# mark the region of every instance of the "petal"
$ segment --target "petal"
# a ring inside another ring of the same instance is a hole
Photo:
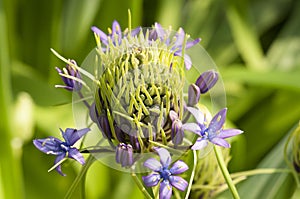
[[[53,137],[48,137],[50,138],[41,139],[37,139],[33,140],[33,143],[37,149],[47,154],[58,155],[64,153],[61,148],[60,145],[62,142],[62,141],[58,139]]]
[[[66,153],[62,154],[58,156],[57,157],[54,162],[54,165],[61,161],[63,158],[64,160],[65,154]],[[67,175],[63,173],[61,169],[61,165],[59,165],[55,168],[58,173],[63,176],[65,176]]]
[[[209,91],[217,82],[219,78],[219,76],[217,72],[213,70],[209,70],[207,71],[202,73],[197,79],[195,83],[200,89],[200,92],[203,94]]]
[[[192,68],[192,63],[191,59],[189,55],[185,54],[184,57],[185,66],[187,70],[190,70],[191,66]]]
[[[186,180],[179,176],[170,176],[169,179],[170,182],[172,186],[173,186],[178,189],[178,190],[183,191],[187,188],[188,184],[188,182]]]
[[[185,33],[183,29],[181,28],[179,28],[179,29],[175,36],[176,38],[176,40],[174,44],[175,46],[173,47],[178,48],[180,48],[175,50],[183,51],[182,50],[182,46],[184,41]]]
[[[238,129],[224,129],[226,130],[221,130],[220,133],[216,136],[223,139],[235,136],[243,133],[243,131]]]
[[[160,24],[159,23],[155,23],[154,26],[155,29],[159,38],[162,40],[163,40],[166,34],[164,30]]]
[[[208,141],[207,140],[202,138],[198,138],[194,145],[190,148],[193,150],[201,150],[205,148],[208,144]]]
[[[61,128],[60,130],[62,133],[62,135],[68,145],[69,144],[71,146],[73,145],[83,136],[89,131],[91,130],[89,128],[85,128],[80,130],[69,128],[67,128],[64,133]]]
[[[91,29],[92,31],[100,37],[100,39],[103,44],[108,45],[108,38],[106,34],[98,28],[96,26],[92,26]]]
[[[178,115],[175,111],[171,110],[169,114],[169,116],[172,122],[173,121],[177,119],[178,119]]]
[[[184,48],[188,49],[192,47],[201,41],[201,39],[199,38],[196,39],[192,41],[188,41],[186,44],[186,47]]]
[[[152,173],[146,176],[142,176],[142,179],[145,185],[148,187],[156,186],[160,180],[161,179],[160,174],[153,172]]]
[[[165,180],[160,183],[159,199],[170,199],[172,195],[172,187],[169,182],[170,181]]]
[[[137,35],[142,29],[140,26],[132,30],[131,31],[131,36],[133,37]]]
[[[226,117],[227,108],[223,108],[225,109],[220,110],[212,119],[210,123],[208,128],[210,129],[208,130],[212,132],[215,133],[221,129],[224,124]]]
[[[216,145],[222,146],[226,148],[230,148],[230,144],[225,140],[221,138],[216,137],[212,139],[211,142]]]
[[[199,135],[201,135],[201,129],[199,125],[195,123],[186,123],[184,124],[183,124],[182,128],[185,130],[187,130],[195,133]]]
[[[83,165],[85,162],[84,158],[81,153],[80,153],[78,149],[74,148],[70,148],[68,152],[68,157],[72,158],[79,162],[79,163]]]
[[[204,114],[198,109],[191,107],[187,107],[187,110],[193,115],[196,120],[198,124],[203,124],[204,122]]]
[[[194,84],[190,84],[189,88],[188,89],[188,106],[192,106],[196,105],[199,101],[200,97],[200,88],[196,85]]]
[[[121,32],[121,28],[118,22],[119,21],[114,20],[112,26],[112,34],[115,35],[113,34],[121,35],[122,31]]]
[[[171,162],[171,158],[170,154],[166,149],[162,148],[155,148],[156,151],[160,157],[160,161],[162,165],[164,168],[168,168]]]
[[[176,161],[170,169],[171,174],[173,175],[180,174],[184,172],[189,168],[187,164],[181,160],[177,160],[179,161]]]
[[[150,158],[146,160],[143,165],[148,168],[154,171],[158,171],[157,172],[161,170],[162,169],[162,165],[159,161],[154,158]]]

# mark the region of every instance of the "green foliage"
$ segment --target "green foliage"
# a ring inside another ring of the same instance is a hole
[[[230,168],[232,172],[264,167],[286,168],[282,158],[284,138],[289,130],[299,121],[300,115],[299,99],[300,95],[300,22],[300,0],[242,0],[208,0],[204,1],[196,0],[154,0],[68,0],[64,1],[54,0],[50,1],[30,0],[0,0],[0,130],[1,134],[0,145],[0,198],[63,198],[78,172],[78,165],[71,161],[67,162],[65,170],[68,176],[63,178],[54,172],[46,173],[53,163],[52,157],[46,156],[35,149],[31,141],[34,138],[59,133],[57,127],[73,126],[71,109],[69,105],[58,108],[57,105],[71,102],[71,96],[59,89],[54,89],[54,84],[59,84],[60,80],[53,67],[57,66],[61,67],[65,65],[50,52],[51,47],[67,58],[73,58],[80,64],[95,45],[90,26],[95,25],[104,30],[109,27],[114,19],[118,20],[123,28],[127,25],[127,8],[131,9],[133,26],[148,26],[156,21],[161,22],[164,27],[172,25],[175,30],[181,25],[192,38],[202,37],[201,42],[218,66],[225,85],[227,95],[228,119],[245,133],[233,143]],[[139,198],[143,196],[133,184],[130,174],[118,173],[102,165],[93,165],[87,174],[86,185],[86,198]],[[292,177],[286,174],[266,174],[266,175],[249,178],[237,187],[243,198],[299,198],[299,189],[295,189]],[[30,121],[34,127],[26,129],[26,136],[22,136],[22,132],[14,133],[16,121],[12,110],[23,111],[15,108],[18,97],[22,91],[28,93],[33,102],[34,117]],[[73,194],[81,195],[80,189]],[[248,191],[256,195],[247,195]]]

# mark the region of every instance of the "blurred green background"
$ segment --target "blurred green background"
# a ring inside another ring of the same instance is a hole
[[[229,170],[233,172],[262,167],[274,167],[285,168],[280,148],[285,143],[281,142],[293,126],[299,122],[300,113],[300,0],[294,0],[123,0],[5,0],[0,0],[0,162],[0,198],[11,199],[26,198],[30,199],[41,198],[63,198],[80,168],[74,161],[62,166],[68,177],[61,177],[55,172],[46,172],[53,164],[53,157],[45,155],[33,147],[32,139],[45,137],[51,135],[60,137],[58,129],[74,126],[70,94],[53,86],[62,82],[53,67],[65,65],[49,51],[53,48],[67,58],[73,58],[80,64],[95,45],[93,34],[90,29],[93,24],[104,30],[111,26],[112,20],[117,19],[123,28],[127,26],[127,9],[131,9],[133,26],[150,26],[157,21],[165,27],[172,26],[174,30],[181,26],[194,38],[200,37],[203,45],[217,65],[225,86],[227,96],[228,118],[232,123],[245,132],[232,147],[232,159]],[[86,190],[87,198],[142,198],[129,175],[116,171],[96,162],[87,173]],[[243,198],[281,198],[300,197],[299,191],[294,194],[295,186],[291,177],[278,175],[273,178],[265,177],[265,181],[255,177],[238,186]],[[80,198],[80,191],[76,191],[73,198]]]

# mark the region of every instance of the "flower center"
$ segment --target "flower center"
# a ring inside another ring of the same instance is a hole
[[[171,175],[171,173],[169,169],[167,168],[163,168],[161,172],[160,173],[161,178],[163,178],[163,180],[168,180]]]
[[[66,152],[68,152],[70,148],[70,146],[65,142],[64,142],[60,144],[61,149],[65,151]]]

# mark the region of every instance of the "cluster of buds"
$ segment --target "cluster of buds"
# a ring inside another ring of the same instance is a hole
[[[196,81],[186,86],[185,73],[193,67],[192,61],[186,51],[200,42],[200,39],[190,40],[181,27],[176,33],[162,28],[160,24],[155,23],[152,29],[144,29],[140,27],[133,30],[129,27],[123,33],[118,22],[114,21],[108,35],[96,27],[92,27],[96,40],[97,46],[95,55],[93,59],[97,61],[93,69],[95,74],[86,75],[92,79],[93,89],[89,88],[93,96],[91,101],[87,101],[82,93],[86,93],[82,85],[88,85],[80,75],[88,74],[72,60],[67,61],[67,66],[62,70],[56,69],[66,85],[58,86],[74,92],[80,96],[87,107],[90,119],[100,131],[98,144],[78,150],[71,146],[80,138],[90,134],[86,134],[89,129],[85,128],[81,130],[67,130],[63,135],[65,142],[61,141],[56,138],[50,138],[34,140],[35,146],[43,152],[58,156],[55,163],[59,165],[57,171],[62,174],[58,161],[66,157],[72,158],[83,164],[82,156],[79,151],[88,151],[92,154],[97,153],[101,147],[109,148],[109,152],[114,154],[113,162],[123,168],[128,169],[132,172],[138,172],[135,168],[142,166],[146,169],[151,169],[152,173],[142,178],[146,186],[151,187],[159,185],[160,189],[159,194],[160,198],[171,198],[173,187],[184,192],[189,184],[183,177],[177,176],[190,168],[183,160],[176,160],[172,165],[172,158],[176,159],[174,154],[179,153],[178,157],[190,150],[203,150],[209,143],[229,148],[230,144],[224,139],[243,133],[237,129],[223,129],[225,121],[227,109],[225,108],[220,111],[210,120],[205,113],[199,107],[200,96],[208,92],[218,82],[218,74],[214,69],[201,73]],[[160,161],[152,157],[148,158],[147,154],[159,156]],[[106,146],[102,146],[103,140],[105,140]]]

